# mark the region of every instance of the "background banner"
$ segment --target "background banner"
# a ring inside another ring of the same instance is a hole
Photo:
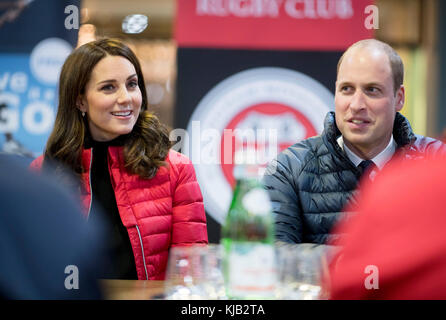
[[[258,162],[265,165],[281,151],[295,143],[322,132],[324,118],[327,112],[334,109],[334,93],[337,63],[344,49],[358,40],[373,37],[373,31],[365,27],[365,9],[373,1],[324,0],[177,0],[176,38],[178,46],[177,62],[178,66],[177,95],[174,127],[188,129],[182,134],[173,134],[178,141],[176,147],[189,156],[194,164],[198,181],[202,190],[207,214],[209,238],[211,242],[220,242],[220,226],[224,221],[232,197],[234,157],[236,151],[248,152],[255,151]]]
[[[343,50],[356,40],[371,37],[371,31],[364,27],[366,19],[365,9],[374,2],[370,0],[177,0],[176,39],[180,47],[210,47],[251,48],[301,50]]]
[[[33,157],[42,153],[49,134],[53,126],[57,105],[57,88],[59,73],[63,63],[74,47],[77,40],[77,30],[73,26],[78,26],[79,12],[79,0],[64,0],[60,1],[46,0],[18,0],[0,2],[0,152],[13,153]]]

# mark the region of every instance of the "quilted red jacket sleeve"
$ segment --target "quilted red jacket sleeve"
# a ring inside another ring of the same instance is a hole
[[[172,213],[173,218],[172,221],[172,246],[177,246],[197,244],[208,244],[206,220],[202,194],[198,183],[196,179],[195,171],[192,162],[185,156],[174,151],[170,151],[169,156],[167,160],[170,166],[171,183],[173,204]]]

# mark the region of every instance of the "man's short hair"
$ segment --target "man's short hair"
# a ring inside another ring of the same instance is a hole
[[[404,75],[404,68],[402,60],[398,53],[389,45],[381,41],[374,39],[365,39],[357,42],[350,46],[343,54],[339,60],[337,67],[337,74],[339,73],[339,69],[343,59],[347,52],[351,49],[355,48],[374,47],[382,50],[387,56],[389,60],[392,73],[394,89],[395,95],[397,91],[403,83]]]

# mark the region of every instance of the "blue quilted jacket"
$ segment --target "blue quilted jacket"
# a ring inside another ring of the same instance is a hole
[[[283,151],[268,165],[263,181],[271,199],[275,218],[276,240],[291,243],[306,243],[323,244],[336,242],[341,235],[331,233],[332,228],[339,219],[351,216],[351,212],[342,212],[347,203],[356,201],[357,195],[357,186],[361,173],[339,146],[336,140],[341,134],[336,126],[334,112],[329,112],[325,119],[323,133],[295,144]],[[407,119],[397,112],[394,125],[393,136],[398,146],[396,154],[408,158],[419,157],[428,153],[446,152],[446,147],[440,141],[414,134]]]

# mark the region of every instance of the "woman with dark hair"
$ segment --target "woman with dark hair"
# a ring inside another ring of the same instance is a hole
[[[85,44],[76,49],[66,60],[61,71],[59,87],[59,105],[53,130],[48,140],[44,155],[36,159],[31,166],[37,169],[51,167],[44,164],[57,163],[58,169],[68,168],[77,175],[80,186],[82,203],[87,219],[97,219],[101,211],[112,227],[111,248],[116,259],[113,274],[106,277],[126,279],[164,279],[169,247],[177,245],[207,244],[206,221],[201,193],[192,164],[188,158],[170,149],[170,143],[167,130],[148,109],[147,96],[141,67],[134,53],[121,41],[110,39],[102,39]]]

